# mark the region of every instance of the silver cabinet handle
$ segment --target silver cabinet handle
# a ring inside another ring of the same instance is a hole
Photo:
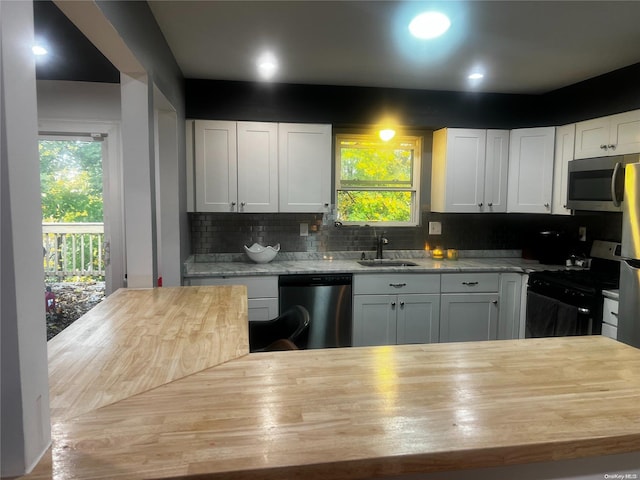
[[[611,180],[611,196],[614,206],[619,207],[621,203],[622,199],[618,198],[616,190],[617,179],[619,174],[622,169],[622,164],[619,162],[617,162],[614,168],[613,174]]]
[[[611,313],[610,311],[611,315],[616,316],[614,317],[618,317],[618,313],[616,312],[611,311]]]
[[[490,201],[488,204],[489,207],[492,207],[493,205],[492,201],[491,203]]]
[[[403,308],[405,304],[405,302],[403,301],[400,302],[400,307]]]
[[[605,150],[607,149],[607,145],[603,144],[599,146],[601,147],[600,148]]]
[[[244,207],[246,204],[246,202],[241,202],[241,206]]]
[[[478,285],[479,282],[476,281],[472,282],[463,281],[462,284],[468,286],[473,286]]]
[[[397,306],[396,305],[396,302],[392,302],[391,305],[393,307]]]
[[[481,201],[479,204],[478,202],[478,207],[482,207],[483,205],[483,204]]]
[[[608,147],[606,148],[614,150],[616,149],[616,145],[612,144],[606,146]]]
[[[392,287],[397,288],[401,288],[407,285],[405,284],[407,283],[390,283],[389,286]]]
[[[545,208],[549,208],[550,204],[549,203],[545,203],[544,206]]]
[[[236,202],[231,202],[231,206],[235,206],[236,204]]]
[[[494,305],[497,305],[498,303],[498,301],[497,300],[493,300],[491,303]]]
[[[579,313],[589,315],[591,313],[589,309],[587,308],[581,308],[581,307],[577,309]]]

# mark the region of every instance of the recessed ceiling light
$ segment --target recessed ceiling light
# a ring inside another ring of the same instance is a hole
[[[420,39],[431,39],[442,35],[449,29],[451,22],[447,16],[439,12],[430,11],[422,13],[413,18],[409,25],[409,29],[412,35]]]
[[[47,55],[48,51],[46,48],[40,45],[35,45],[33,46],[32,47],[32,51],[34,55],[40,56]]]
[[[269,53],[265,53],[258,58],[257,64],[258,72],[260,76],[263,80],[271,80],[277,72],[278,68],[278,64],[277,60],[273,54]]]
[[[469,75],[468,78],[470,80],[479,80],[483,78],[484,78],[484,74],[477,72]]]

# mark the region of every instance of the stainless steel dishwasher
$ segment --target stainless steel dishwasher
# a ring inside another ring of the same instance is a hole
[[[293,305],[302,305],[310,312],[310,325],[307,334],[298,342],[300,347],[308,349],[352,346],[352,274],[301,274],[299,275],[280,275],[279,280],[279,306],[280,314]]]

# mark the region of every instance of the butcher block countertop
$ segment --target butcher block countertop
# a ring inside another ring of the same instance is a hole
[[[53,447],[28,478],[81,479],[157,479],[161,478],[262,479],[362,479],[596,457],[640,451],[640,350],[600,336],[331,349],[247,354],[246,293],[243,287],[182,287],[147,290],[120,290],[50,341],[52,424]]]

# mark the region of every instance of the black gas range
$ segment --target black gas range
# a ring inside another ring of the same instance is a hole
[[[614,242],[594,241],[591,251],[591,268],[569,268],[565,270],[548,270],[530,273],[528,282],[525,337],[538,337],[601,334],[602,325],[602,307],[603,303],[602,290],[619,288],[620,254],[620,244]]]

